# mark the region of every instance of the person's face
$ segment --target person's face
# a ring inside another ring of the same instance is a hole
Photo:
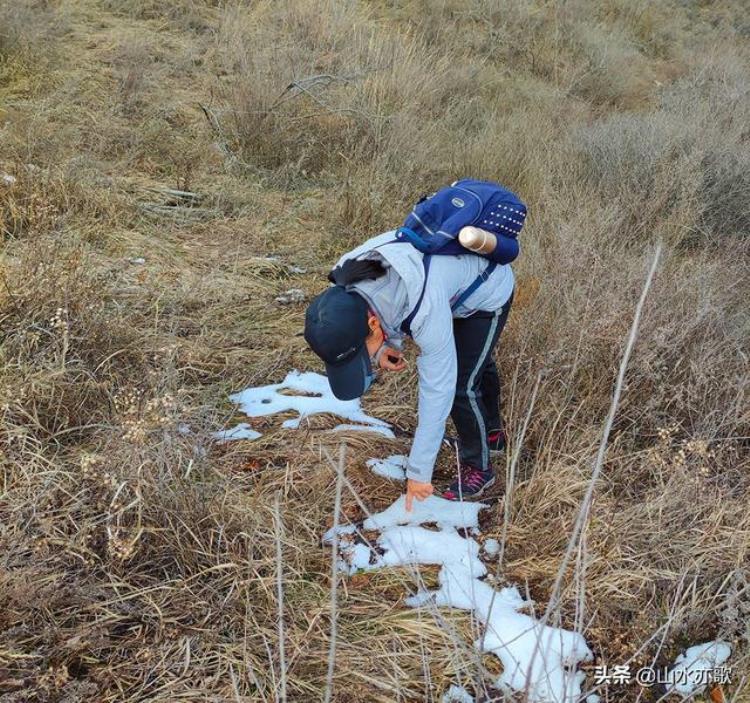
[[[366,347],[370,358],[373,359],[380,348],[381,348],[385,341],[385,336],[378,318],[370,312],[368,315],[368,324],[371,331],[365,341]]]
[[[365,341],[367,350],[371,361],[373,373],[377,373],[378,369],[389,371],[402,371],[406,366],[406,362],[401,351],[396,349],[383,349],[386,339],[385,334],[376,315],[370,313],[368,319],[368,324],[370,328],[370,333]]]

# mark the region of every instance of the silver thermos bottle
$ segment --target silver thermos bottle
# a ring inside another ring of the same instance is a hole
[[[473,226],[466,226],[461,229],[458,236],[459,243],[467,249],[478,254],[489,254],[493,252],[497,245],[497,239],[494,234]]]

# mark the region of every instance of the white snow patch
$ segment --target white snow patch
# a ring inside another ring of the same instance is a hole
[[[474,703],[475,699],[463,686],[451,685],[446,693],[445,692],[441,698],[441,703]]]
[[[687,696],[702,690],[711,679],[712,670],[724,664],[731,654],[731,647],[727,643],[719,641],[712,641],[690,647],[675,659],[674,666],[667,676],[667,690]]]
[[[251,428],[248,423],[238,423],[235,427],[216,432],[211,435],[219,442],[225,442],[235,440],[246,439],[253,440],[262,436],[261,433]]]
[[[282,422],[282,427],[294,429],[298,427],[303,419],[315,414],[331,413],[358,424],[353,426],[339,425],[335,430],[352,429],[373,431],[393,437],[389,424],[362,411],[359,399],[344,401],[338,399],[334,396],[326,377],[317,373],[292,370],[281,383],[247,389],[231,395],[229,399],[240,406],[241,410],[250,417],[266,416],[291,410],[298,412],[298,417]],[[279,391],[294,391],[295,394],[288,395]]]
[[[462,576],[468,574],[478,577],[486,575],[486,568],[478,557],[479,547],[475,540],[462,538],[456,531],[446,532],[429,530],[419,526],[395,526],[384,530],[378,539],[378,543],[385,551],[381,560],[383,566],[393,566],[417,564],[438,564],[458,573]]]
[[[497,539],[493,538],[488,538],[484,543],[484,549],[487,555],[491,557],[495,556],[499,553],[500,549],[500,545]]]
[[[13,185],[16,181],[16,177],[12,175],[5,172],[0,172],[0,178],[5,184],[9,185]]]
[[[373,548],[355,535],[355,526],[340,527],[340,566],[345,573],[404,565],[434,564],[442,566],[438,575],[440,588],[434,591],[420,591],[406,599],[406,604],[415,607],[431,604],[473,611],[475,616],[485,627],[484,641],[478,640],[474,645],[497,656],[503,664],[503,672],[495,684],[500,688],[517,692],[528,689],[528,700],[537,703],[571,703],[579,699],[585,674],[577,669],[580,662],[592,659],[592,654],[581,634],[541,624],[531,616],[518,612],[532,605],[523,599],[515,587],[506,587],[496,590],[484,579],[488,571],[479,557],[479,544],[470,537],[463,537],[456,529],[477,530],[479,510],[487,506],[482,504],[448,501],[435,495],[413,503],[413,512],[406,512],[403,494],[393,505],[363,521],[361,528],[365,530],[382,530]],[[436,531],[421,527],[420,523],[437,523],[441,529]],[[333,528],[322,537],[326,543],[333,539]]]
[[[435,523],[440,527],[471,528],[478,526],[478,514],[481,509],[488,507],[486,504],[451,501],[436,495],[431,495],[423,500],[414,500],[412,507],[412,512],[407,512],[405,504],[405,495],[402,494],[395,502],[382,512],[374,514],[363,522],[364,529],[381,529],[397,525]]]
[[[365,464],[376,474],[397,481],[404,481],[407,461],[407,457],[403,455],[393,455],[382,459],[369,459]]]

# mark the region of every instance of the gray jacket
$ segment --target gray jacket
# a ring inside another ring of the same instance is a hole
[[[412,338],[420,349],[417,365],[419,380],[418,423],[407,466],[406,477],[430,483],[435,462],[444,434],[446,421],[452,406],[456,389],[457,363],[452,321],[453,317],[465,317],[477,310],[495,311],[505,304],[513,291],[514,278],[510,265],[498,266],[486,281],[453,312],[449,302],[472,283],[488,264],[487,259],[471,254],[453,256],[433,256],[423,300],[411,324]],[[387,269],[385,276],[352,284],[347,288],[363,296],[377,315],[389,339],[389,344],[399,348],[405,335],[400,329],[401,323],[417,305],[424,283],[423,255],[408,242],[395,242],[395,231],[390,231],[370,239],[340,258],[337,265],[351,258],[380,260]]]

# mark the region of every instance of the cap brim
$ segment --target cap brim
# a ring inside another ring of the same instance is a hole
[[[366,346],[363,346],[359,353],[343,364],[332,365],[326,364],[326,371],[330,386],[335,396],[340,400],[351,400],[363,396],[366,386],[366,379],[371,370],[369,355]]]

